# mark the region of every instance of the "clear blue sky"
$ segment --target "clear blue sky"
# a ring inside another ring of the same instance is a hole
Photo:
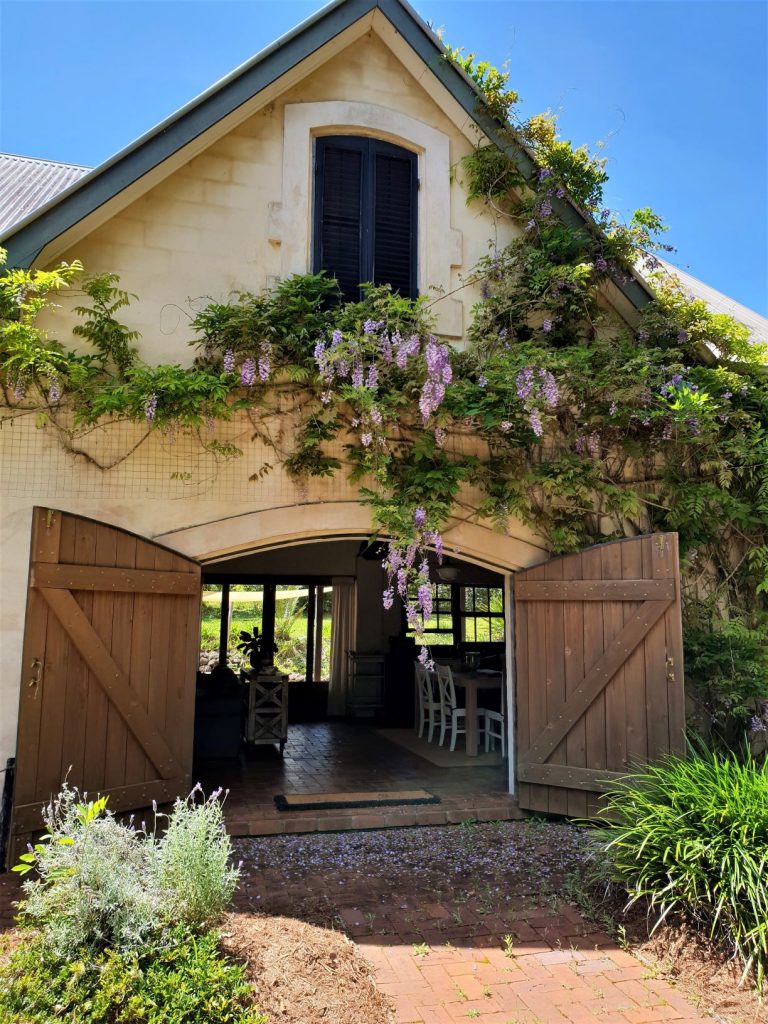
[[[577,143],[605,140],[611,178],[607,196],[609,205],[627,215],[637,206],[653,206],[670,226],[669,241],[679,249],[673,260],[710,284],[764,314],[768,314],[768,114],[768,3],[758,0],[415,0],[416,9],[454,45],[462,45],[497,64],[509,60],[512,84],[521,94],[525,115],[550,107],[560,111],[563,133]],[[108,157],[321,6],[319,0],[88,0],[0,0],[0,150],[91,165]]]

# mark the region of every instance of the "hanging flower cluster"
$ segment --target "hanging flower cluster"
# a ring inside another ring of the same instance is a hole
[[[361,444],[367,449],[387,447],[384,432],[384,413],[376,401],[376,394],[385,381],[384,376],[394,370],[404,371],[416,368],[418,359],[424,360],[425,376],[420,390],[419,407],[424,425],[436,413],[444,401],[446,387],[454,380],[449,348],[430,334],[425,337],[418,333],[402,334],[398,329],[390,330],[384,320],[366,319],[356,333],[345,334],[338,328],[333,331],[330,340],[320,339],[314,347],[314,357],[322,384],[321,403],[331,405],[336,389],[343,388],[342,397],[355,405],[357,413],[351,424],[360,431]],[[445,442],[445,432],[436,427],[436,441],[440,447]]]
[[[428,552],[431,547],[436,553],[438,564],[443,564],[443,539],[438,531],[428,526],[428,515],[424,508],[418,507],[413,514],[414,538],[406,545],[399,545],[391,541],[382,564],[387,577],[387,586],[383,594],[383,606],[388,610],[392,608],[396,593],[403,602],[408,628],[415,632],[417,642],[420,646],[419,661],[429,669],[434,668],[424,636],[426,624],[431,617],[433,609],[433,587],[428,560]]]
[[[250,388],[256,384],[257,378],[262,384],[266,384],[270,378],[272,362],[272,344],[265,340],[260,343],[256,358],[249,356],[243,360],[237,372],[235,351],[230,348],[226,349],[223,358],[223,369],[226,374],[234,374],[239,371],[239,382],[241,387]]]
[[[559,401],[559,394],[557,384],[551,372],[542,367],[525,366],[516,376],[516,390],[518,398],[522,401],[528,412],[529,424],[533,433],[540,438],[544,432],[544,428],[541,416],[543,408],[551,409],[556,407]]]

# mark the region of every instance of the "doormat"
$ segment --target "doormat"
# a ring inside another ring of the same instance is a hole
[[[364,792],[275,795],[274,801],[278,811],[336,809],[429,804],[440,804],[441,798],[421,789],[406,791],[388,791]]]

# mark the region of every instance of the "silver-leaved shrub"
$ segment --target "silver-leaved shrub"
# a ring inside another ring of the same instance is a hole
[[[20,915],[23,923],[39,930],[43,943],[61,956],[74,948],[132,950],[180,924],[195,930],[215,921],[229,903],[240,872],[230,864],[231,845],[224,826],[220,791],[205,799],[198,785],[186,799],[177,799],[163,829],[150,831],[119,821],[108,808],[105,797],[90,802],[66,784],[45,810],[46,833],[41,842],[23,856],[18,870],[35,872],[37,876],[24,881]]]

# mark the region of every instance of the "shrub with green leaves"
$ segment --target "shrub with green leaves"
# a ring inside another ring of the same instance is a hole
[[[768,764],[711,754],[682,759],[674,758],[646,768],[628,778],[608,797],[607,810],[606,848],[615,877],[629,893],[629,905],[646,900],[658,926],[672,913],[680,913],[740,958],[746,978],[751,972],[762,989],[768,968]]]
[[[238,876],[238,869],[230,865],[230,842],[224,827],[220,792],[203,799],[197,786],[186,800],[177,800],[161,835],[120,822],[107,808],[106,798],[84,803],[78,791],[65,785],[46,811],[46,834],[15,870],[36,873],[37,877],[26,880],[20,918],[23,924],[39,929],[42,943],[55,954],[64,957],[73,949],[129,951],[178,923],[197,930],[216,921],[230,901]]]
[[[94,955],[89,947],[76,948],[63,960],[39,937],[17,949],[0,972],[0,1020],[47,1024],[54,1020],[76,1021],[80,1024],[266,1024],[267,1019],[253,1008],[250,988],[244,976],[244,967],[221,956],[215,932],[197,936],[178,926],[161,941],[156,939],[139,949],[120,952],[109,949]]]

